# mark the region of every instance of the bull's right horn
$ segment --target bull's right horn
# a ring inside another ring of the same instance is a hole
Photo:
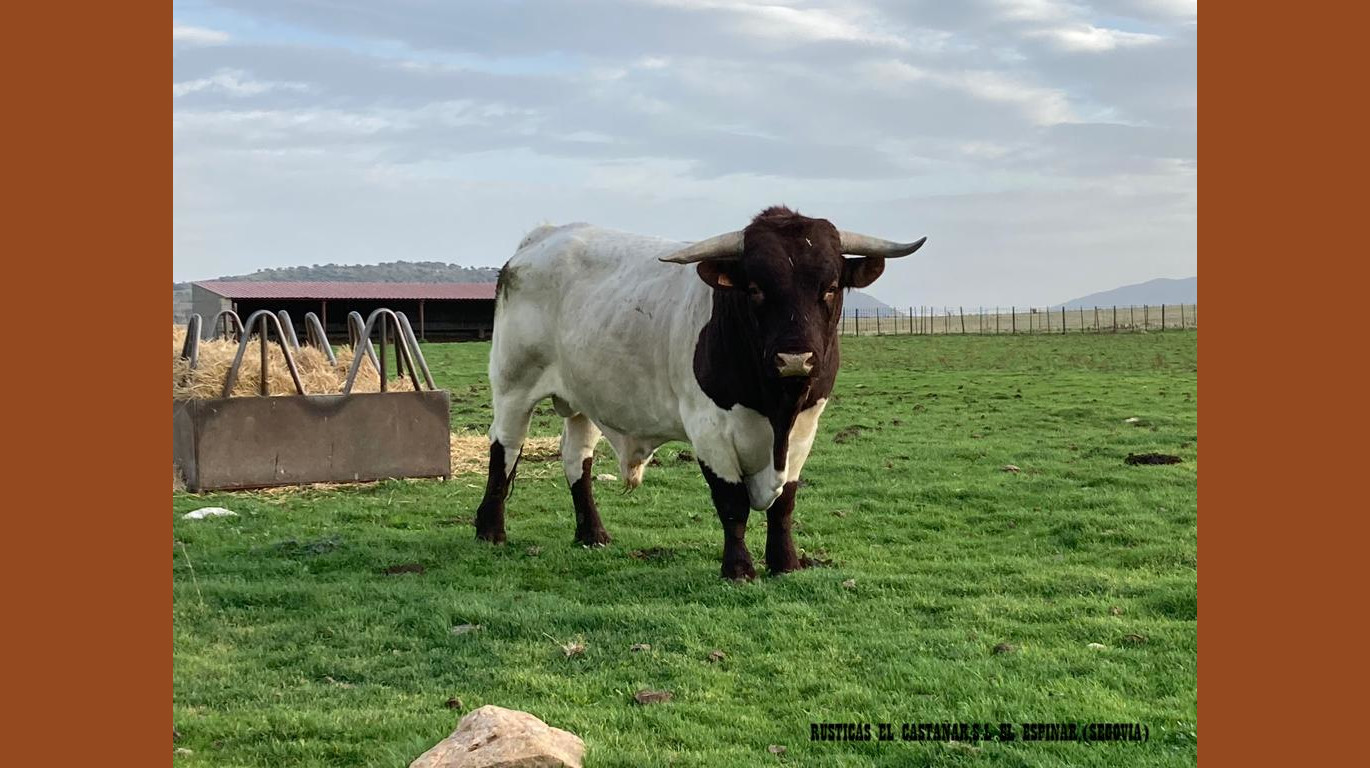
[[[899,243],[849,231],[840,231],[842,253],[848,255],[894,258],[908,255],[919,249],[926,241],[926,236],[910,243]]]
[[[743,232],[739,230],[706,239],[692,244],[665,257],[658,259],[663,262],[686,264],[707,261],[734,261],[742,258],[743,250]]]

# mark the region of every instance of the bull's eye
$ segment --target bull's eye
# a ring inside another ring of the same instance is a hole
[[[750,298],[753,303],[759,304],[764,301],[764,293],[754,282],[748,286],[748,293]]]

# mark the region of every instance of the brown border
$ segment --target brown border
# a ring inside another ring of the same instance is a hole
[[[1362,655],[1366,570],[1363,495],[1341,487],[1365,476],[1365,379],[1351,367],[1364,361],[1366,268],[1364,84],[1366,11],[1355,4],[1295,4],[1207,3],[1200,59],[1203,87],[1201,147],[1207,181],[1203,184],[1200,268],[1204,314],[1201,432],[1207,460],[1201,485],[1201,753],[1211,765],[1336,765],[1365,760]]]
[[[6,695],[10,716],[4,762],[15,766],[63,762],[160,763],[169,758],[167,734],[170,646],[166,472],[165,391],[158,385],[166,362],[158,345],[146,345],[148,329],[164,331],[170,260],[170,158],[168,8],[160,3],[35,3],[7,5],[4,16],[5,140],[4,301],[2,318],[8,323],[4,430],[8,452],[5,510]],[[39,330],[52,336],[53,344],[33,344]]]

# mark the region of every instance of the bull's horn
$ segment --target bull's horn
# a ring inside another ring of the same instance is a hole
[[[910,243],[898,243],[852,232],[840,231],[841,245],[842,254],[861,256],[869,256],[885,258],[895,258],[908,255],[919,249],[928,238],[924,237]]]
[[[743,251],[743,232],[740,230],[720,235],[694,243],[659,260],[665,262],[684,264],[706,261],[731,261],[741,259]]]

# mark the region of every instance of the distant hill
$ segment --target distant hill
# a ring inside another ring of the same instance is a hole
[[[884,312],[892,311],[890,306],[861,291],[852,290],[843,298],[843,315],[848,316],[854,315],[854,310],[859,310],[863,316],[878,309]]]
[[[1071,308],[1078,307],[1175,304],[1188,304],[1197,303],[1197,277],[1179,279],[1161,278],[1092,294],[1053,306]]]
[[[468,267],[440,262],[416,262],[396,261],[371,265],[346,265],[332,264],[266,269],[244,275],[220,277],[216,280],[235,282],[273,282],[296,281],[338,282],[417,282],[440,283],[473,283],[496,282],[499,269],[486,267]],[[173,283],[173,322],[186,322],[190,311],[190,282]]]

